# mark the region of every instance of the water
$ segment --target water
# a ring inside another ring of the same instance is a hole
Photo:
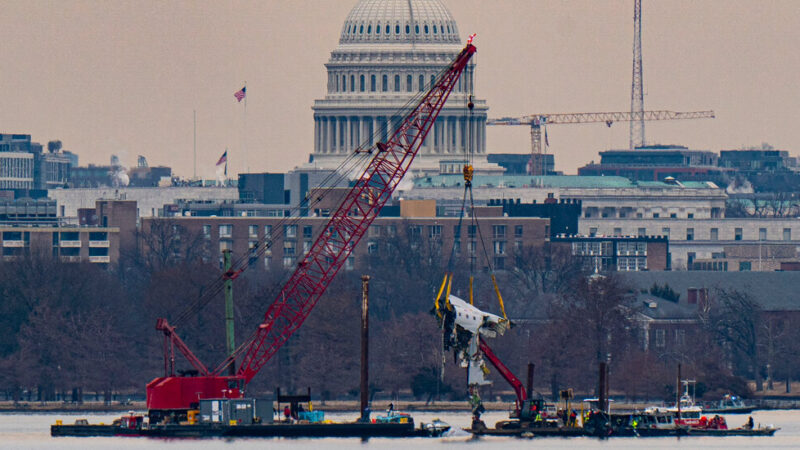
[[[678,448],[718,448],[727,450],[761,448],[800,448],[800,410],[786,411],[756,411],[752,415],[756,424],[772,424],[782,429],[772,437],[695,437],[673,438],[616,438],[603,441],[592,438],[542,438],[530,439],[506,437],[485,437],[475,438],[459,428],[470,425],[469,413],[414,413],[415,421],[427,422],[437,417],[460,429],[440,439],[423,438],[403,439],[374,438],[364,442],[359,439],[349,438],[275,438],[231,439],[163,439],[132,437],[53,438],[49,434],[50,425],[60,418],[67,424],[78,418],[86,418],[92,423],[109,423],[121,414],[0,414],[0,449],[68,449],[81,450],[104,449],[124,450],[129,449],[184,449],[199,450],[221,448],[233,450],[254,448],[334,450],[355,448],[372,449],[407,449],[412,447],[416,450],[431,448],[448,450],[488,448],[508,450],[516,449],[549,448],[575,449],[592,448],[612,449],[623,448],[673,449]],[[747,419],[748,415],[726,415],[726,419],[730,427],[741,426]],[[503,412],[491,412],[484,415],[485,422],[489,425],[508,416]],[[328,414],[332,420],[354,420],[355,414]]]

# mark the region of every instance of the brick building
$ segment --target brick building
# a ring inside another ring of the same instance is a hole
[[[365,256],[381,252],[381,243],[387,240],[404,240],[409,245],[439,246],[445,264],[452,245],[456,246],[456,253],[466,258],[473,258],[478,267],[488,266],[480,241],[481,235],[486,245],[491,265],[499,270],[510,266],[513,249],[542,244],[549,238],[549,219],[530,217],[479,217],[477,226],[471,225],[469,219],[464,221],[459,235],[458,229],[459,217],[439,217],[435,215],[436,207],[434,201],[407,202],[399,208],[397,216],[379,216],[355,248],[344,269],[351,270],[366,262]],[[155,228],[162,229],[164,224],[173,225],[190,239],[201,237],[208,260],[220,257],[222,250],[231,249],[234,255],[255,254],[254,248],[265,240],[271,240],[271,245],[264,255],[250,261],[251,266],[260,270],[271,270],[294,267],[317,238],[329,219],[328,217],[302,217],[289,220],[277,217],[183,217],[161,218],[141,218],[142,233],[146,234]]]

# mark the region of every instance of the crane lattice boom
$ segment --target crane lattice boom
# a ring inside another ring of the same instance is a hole
[[[158,328],[166,336],[165,346],[176,346],[204,377],[180,377],[168,376],[156,379],[148,384],[148,410],[187,409],[200,398],[214,398],[239,396],[245,386],[302,324],[354,249],[408,170],[418,151],[458,80],[476,50],[470,39],[467,45],[413,109],[385,143],[379,143],[369,152],[376,152],[368,166],[331,217],[325,227],[267,310],[264,320],[252,337],[240,347],[242,351],[230,357],[212,372],[204,371],[205,367],[174,334],[174,328],[161,318]],[[223,371],[238,355],[242,356],[241,364],[235,376],[222,376]]]

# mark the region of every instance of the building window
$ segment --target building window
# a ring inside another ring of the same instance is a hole
[[[269,270],[272,262],[272,257],[270,256],[265,256],[264,259],[264,268],[265,270]]]
[[[494,225],[493,228],[493,237],[496,238],[505,238],[506,236],[506,226],[504,225]]]
[[[663,227],[662,230],[662,235],[668,238],[669,238],[670,234],[670,228],[668,227]]]
[[[350,90],[351,92],[355,92],[355,77],[356,76],[352,75],[350,77]]]
[[[718,228],[711,228],[710,233],[710,240],[715,241],[719,240],[718,239]]]
[[[418,240],[421,236],[421,229],[422,227],[418,225],[412,225],[410,226],[409,227],[409,239],[414,240]]]
[[[355,259],[352,255],[348,257],[345,262],[345,269],[348,270],[353,270],[355,266],[354,261],[355,263]]]
[[[677,218],[677,213],[670,213],[670,218]]]
[[[296,258],[291,256],[284,256],[283,259],[283,266],[286,268],[292,268],[295,264]]]
[[[675,343],[677,346],[681,346],[685,345],[685,337],[686,333],[684,329],[676,329],[675,332]]]
[[[284,241],[284,247],[283,252],[284,256],[294,256],[296,253],[296,243],[293,241]]]
[[[367,253],[373,255],[378,253],[378,243],[374,241],[369,241],[367,244]]]
[[[381,229],[380,225],[371,225],[368,229],[368,236],[371,237],[379,237],[381,233]]]
[[[310,250],[312,246],[312,241],[308,240],[307,240],[303,242],[303,254],[307,254]]]
[[[388,76],[384,74],[382,77],[382,90],[383,92],[387,92],[388,90]]]
[[[461,241],[454,241],[453,244],[453,252],[458,255],[461,254]]]
[[[219,228],[219,236],[222,237],[231,237],[232,235],[232,225],[226,224],[224,225],[220,225]]]
[[[659,218],[660,216],[660,214],[658,213],[653,213],[653,218]]]
[[[256,225],[249,225],[248,228],[248,236],[252,238],[257,238],[258,236],[258,226]]]
[[[413,79],[412,75],[407,75],[406,86],[406,91],[408,92],[412,92],[413,86]]]
[[[360,82],[359,89],[360,87],[360,92],[364,92],[365,90],[365,75],[361,74],[363,75],[360,75]]]
[[[442,229],[441,225],[430,225],[429,227],[428,225],[429,237],[431,239],[437,239],[441,238],[441,233]]]
[[[461,227],[457,225],[454,225],[453,227],[453,231],[454,239],[460,239],[461,235]]]
[[[370,90],[371,92],[375,92],[376,90],[376,75],[371,75],[370,80]]]
[[[765,228],[760,228],[759,231],[759,240],[762,241],[766,241],[767,239],[767,229]]]
[[[665,340],[666,333],[664,329],[658,329],[656,330],[655,331],[655,347],[660,348],[664,348],[665,346]]]
[[[468,225],[468,236],[469,238],[473,238],[476,236],[477,230],[477,226],[475,225]]]
[[[211,238],[211,225],[203,225],[202,228],[202,230],[204,238],[209,239]]]
[[[694,229],[692,228],[687,228],[686,233],[686,240],[689,241],[693,240],[694,238]]]
[[[696,257],[696,253],[694,252],[688,252],[687,255],[687,267],[690,271],[692,266],[692,265]]]
[[[517,237],[518,238],[523,236],[523,226],[521,225],[516,225],[515,228],[515,237]]]
[[[313,226],[309,225],[305,225],[303,228],[303,237],[308,239],[312,238],[313,234]]]
[[[424,91],[425,82],[424,81],[424,75],[419,75],[419,84],[418,89],[420,92]]]
[[[791,229],[789,228],[784,228],[783,231],[783,240],[786,241],[791,241]]]
[[[396,92],[400,92],[400,77],[399,75],[395,75],[394,78],[394,91]]]
[[[637,234],[639,237],[643,237],[647,235],[646,230],[646,228],[638,228],[637,233]]]
[[[477,245],[476,241],[469,241],[468,244],[468,252],[469,254],[474,255],[476,252]]]
[[[506,241],[494,241],[494,253],[498,255],[504,255],[506,252]]]
[[[505,268],[505,258],[503,257],[495,257],[494,260],[494,266],[495,270],[504,270]]]
[[[345,92],[347,91],[347,85],[346,81],[347,77],[348,76],[344,75],[342,77],[342,91]]]
[[[264,228],[264,236],[266,239],[270,239],[271,237],[272,229],[272,225],[265,225]]]
[[[739,271],[751,271],[751,262],[747,261],[741,261],[739,264]]]
[[[297,235],[297,225],[284,225],[284,237],[287,238],[295,238]]]
[[[386,231],[387,237],[391,238],[396,237],[397,233],[397,230],[396,225],[389,225],[387,226],[386,227]]]
[[[621,228],[614,228],[613,231],[613,235],[616,236],[621,236],[622,234]]]
[[[692,213],[688,213],[687,216],[687,218],[691,219],[694,218],[694,214]]]
[[[221,239],[219,242],[219,246],[220,252],[224,251],[225,250],[232,250],[233,242],[232,240],[225,239]]]
[[[735,228],[734,239],[736,241],[741,241],[742,239],[742,228]]]

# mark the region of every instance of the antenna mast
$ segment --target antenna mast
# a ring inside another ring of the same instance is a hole
[[[631,113],[632,119],[630,123],[630,141],[629,145],[631,150],[644,145],[645,140],[644,121],[643,89],[642,66],[641,25],[641,0],[634,0],[634,32],[633,55],[632,83],[631,96]]]

